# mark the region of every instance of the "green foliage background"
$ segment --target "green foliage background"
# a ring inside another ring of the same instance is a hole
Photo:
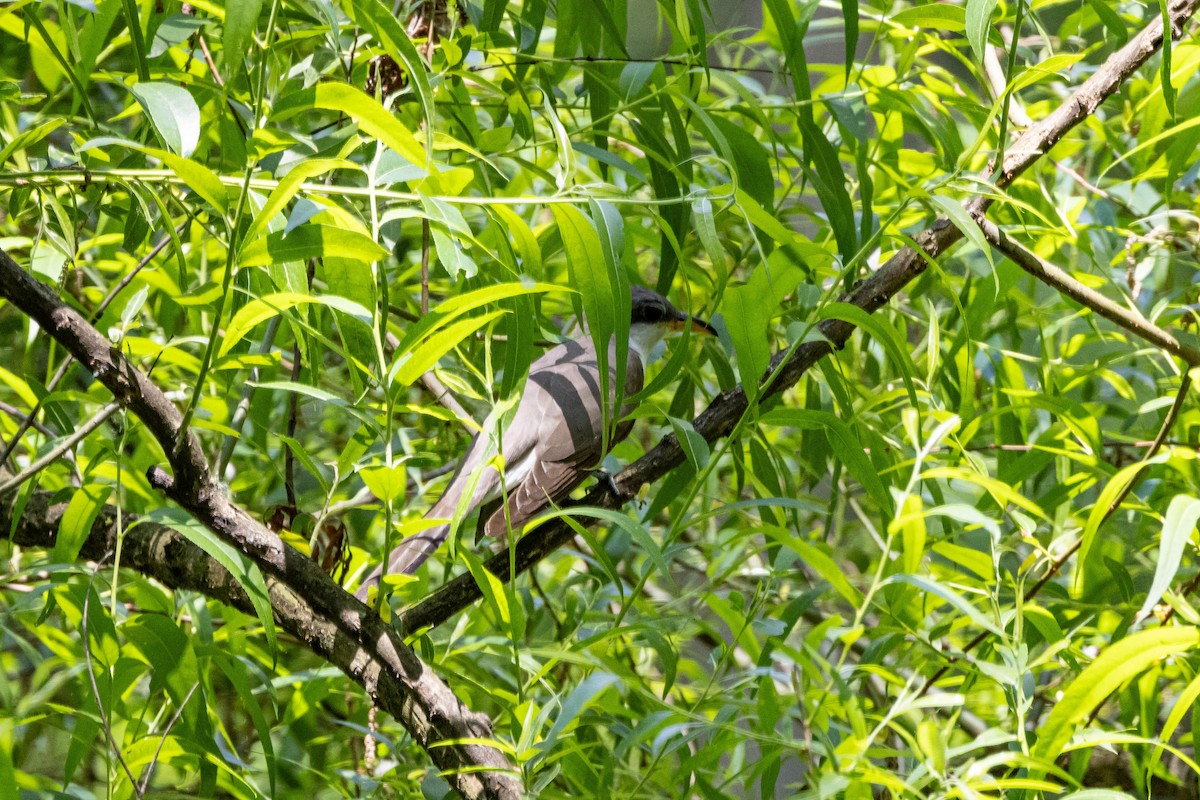
[[[1194,343],[1200,182],[1200,44],[1193,26],[1005,192],[977,176],[1029,121],[1041,119],[1160,10],[1133,2],[747,3],[730,10],[697,0],[474,2],[450,13],[434,43],[376,0],[211,3],[27,0],[0,7],[0,245],[89,316],[110,339],[185,409],[234,500],[260,518],[287,502],[284,459],[294,458],[297,547],[325,525],[346,530],[354,576],[418,521],[471,432],[420,383],[430,368],[480,425],[518,396],[529,361],[581,311],[603,330],[622,323],[609,302],[628,281],[656,287],[722,329],[720,340],[673,342],[658,364],[633,437],[615,449],[610,467],[628,463],[669,431],[689,441],[688,458],[617,524],[600,526],[471,610],[416,638],[415,647],[471,709],[486,713],[531,792],[547,797],[966,797],[1078,790],[1093,749],[1108,743],[1129,751],[1128,792],[1141,797],[1200,732],[1185,712],[1197,696],[1194,537],[1200,505],[1195,453],[1200,413],[1191,391],[1162,447],[1110,523],[1099,518],[1159,430],[1186,368],[1041,285],[970,235],[782,398],[754,404],[731,438],[707,446],[688,423],[715,395],[740,383],[752,394],[773,353],[805,341],[841,295],[933,220],[976,194],[998,194],[990,216],[1035,252]],[[0,594],[0,798],[31,792],[127,798],[135,791],[113,752],[159,796],[437,796],[445,786],[398,724],[381,717],[381,764],[364,774],[367,698],[340,673],[255,618],[116,568],[76,563],[79,542],[104,502],[209,539],[151,488],[143,475],[165,457],[135,419],[120,410],[9,498],[17,509],[37,489],[71,503],[54,551],[10,550]],[[103,409],[112,397],[79,367],[51,387],[64,354],[12,307],[0,308],[0,436],[6,443],[35,406],[43,428],[24,434],[5,467],[21,470]],[[425,597],[462,565],[469,538],[395,593],[404,603]],[[365,91],[379,57],[403,74],[386,92]],[[1081,539],[1083,547],[1031,598],[1026,593]],[[985,49],[997,57],[1001,90],[984,74]],[[429,311],[421,310],[423,257],[429,260]]]

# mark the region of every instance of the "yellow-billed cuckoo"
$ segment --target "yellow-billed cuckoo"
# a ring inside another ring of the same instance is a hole
[[[486,437],[477,433],[443,494],[426,515],[427,520],[451,520],[466,492],[475,484],[463,514],[490,503],[497,507],[480,523],[487,535],[499,535],[510,527],[516,531],[552,504],[560,503],[597,468],[608,449],[629,435],[633,420],[623,419],[634,409],[628,403],[615,415],[609,401],[610,436],[604,437],[599,366],[594,343],[586,337],[556,345],[532,364],[525,389],[511,422],[503,431],[501,454],[505,466],[503,486],[499,472],[490,466],[480,471],[480,463],[488,449]],[[631,314],[623,396],[628,399],[643,388],[646,358],[667,333],[687,327],[705,333],[716,333],[708,323],[681,312],[659,294],[636,285],[632,289]],[[451,524],[444,523],[405,538],[389,555],[387,573],[412,574],[447,539]],[[608,364],[610,396],[614,396],[617,376],[615,342],[610,345]],[[362,584],[356,595],[363,600],[372,586],[377,586],[384,570],[379,566]],[[507,493],[508,520],[499,500]]]

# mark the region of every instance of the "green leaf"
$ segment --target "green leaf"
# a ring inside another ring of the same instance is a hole
[[[213,656],[214,662],[234,687],[240,703],[240,709],[250,716],[258,737],[258,745],[262,747],[271,791],[269,796],[276,796],[277,760],[268,724],[260,706],[260,700],[251,687],[248,677],[249,669],[245,663],[226,653],[218,653]]]
[[[978,225],[962,205],[954,199],[940,195],[934,195],[930,198],[937,207],[967,238],[973,244],[978,247],[989,263],[993,265],[993,275],[995,275],[994,264],[991,253],[991,248]],[[999,292],[998,279],[996,283],[997,292]]]
[[[354,20],[368,30],[396,63],[403,64],[420,102],[425,122],[426,139],[425,152],[430,156],[433,151],[433,137],[436,127],[434,101],[425,63],[390,7],[386,6],[379,0],[351,0],[350,11]],[[410,160],[413,164],[432,171],[430,162]]]
[[[697,472],[704,468],[710,458],[710,449],[708,443],[695,429],[689,421],[673,416],[667,416],[669,421],[680,445],[689,461]]]
[[[568,205],[554,205],[552,210],[564,247],[571,284],[579,292],[578,300],[597,354],[606,419],[613,419],[613,410],[607,407],[613,389],[606,385],[610,379],[609,364],[609,345],[618,329],[619,309],[629,307],[629,299],[620,297],[619,279],[606,260],[600,235],[592,221],[575,207]],[[616,358],[621,362],[620,341]]]
[[[846,185],[846,169],[842,166],[837,150],[819,127],[802,121],[801,129],[805,154],[812,161],[815,172],[812,176],[814,188],[834,236],[843,266],[848,265],[857,253],[858,248],[855,210]]]
[[[765,209],[774,209],[775,177],[771,167],[767,152],[760,140],[746,130],[743,124],[736,124],[721,116],[711,116],[711,122],[721,133],[729,145],[729,154],[732,159],[731,165],[734,169],[737,177],[737,185]]]
[[[767,332],[773,309],[763,301],[757,289],[747,284],[728,288],[722,306],[722,316],[737,357],[737,367],[743,389],[750,400],[756,399],[760,391],[760,384],[770,364],[771,350]]]
[[[16,153],[20,153],[41,141],[47,136],[65,123],[64,119],[52,119],[20,133],[12,138],[0,151],[0,164],[3,164]]]
[[[884,512],[885,518],[894,515],[894,502],[876,468],[867,457],[863,446],[854,430],[833,413],[819,410],[788,408],[777,408],[762,417],[762,424],[783,426],[800,430],[820,430],[824,431],[836,456],[847,468]]]
[[[940,32],[961,33],[966,31],[966,11],[963,6],[940,3],[931,3],[909,7],[891,16],[891,22],[909,28],[929,28]]]
[[[445,231],[439,226],[433,225],[430,230],[438,261],[446,270],[451,279],[457,281],[459,277],[472,278],[478,273],[478,266],[472,257],[465,250],[458,239]]]
[[[263,0],[239,0],[225,5],[225,19],[222,40],[226,81],[237,79],[245,72],[245,55],[262,9]]]
[[[949,587],[935,580],[918,575],[903,574],[892,576],[883,581],[883,586],[900,583],[909,584],[928,594],[932,594],[946,601],[955,609],[968,617],[976,626],[997,636],[1002,636],[1003,632],[996,623],[987,617],[964,598]]]
[[[228,200],[225,188],[216,174],[204,166],[195,161],[177,156],[168,152],[145,149],[145,152],[158,158],[169,168],[190,188],[219,211],[225,214],[228,210]]]
[[[601,672],[593,672],[581,681],[562,702],[559,712],[551,729],[542,741],[538,743],[538,748],[544,756],[553,751],[559,740],[586,707],[593,705],[601,694],[611,687],[620,684],[620,678],[612,674]]]
[[[283,210],[299,190],[302,183],[318,176],[337,169],[346,169],[361,170],[359,166],[345,159],[333,159],[315,158],[302,161],[293,167],[271,192],[263,206],[254,217],[242,240],[242,249],[243,259],[247,245],[258,240],[261,233],[265,231],[273,218]]]
[[[714,268],[724,277],[726,270],[726,256],[718,236],[711,201],[706,198],[701,198],[693,203],[692,211],[695,222],[696,231],[705,252]]]
[[[164,20],[157,28],[154,33],[150,49],[146,56],[150,59],[155,59],[167,52],[171,48],[181,44],[190,38],[198,31],[208,26],[213,20],[202,18],[198,18],[181,14],[173,14]]]
[[[864,601],[863,595],[850,582],[841,566],[827,553],[822,549],[801,539],[790,531],[771,527],[764,531],[771,539],[796,553],[803,561],[834,588],[843,599],[855,607],[861,607]]]
[[[331,295],[315,296],[286,292],[269,295],[249,302],[240,309],[230,321],[217,357],[223,357],[256,326],[270,318],[292,307],[303,304],[321,304],[350,315],[366,324],[370,324],[372,317],[371,313],[361,306],[342,297]]]
[[[430,159],[430,153],[395,116],[388,111],[376,100],[350,85],[338,82],[324,82],[281,98],[273,109],[273,120],[280,121],[312,109],[321,109],[346,114],[356,122],[363,133],[378,140],[415,166],[425,170],[427,191],[440,194],[441,183]]]
[[[845,68],[844,77],[848,81],[852,73],[857,52],[859,35],[859,12],[857,0],[841,0],[842,16],[844,31],[843,41],[844,45],[844,62]]]
[[[895,332],[892,328],[857,306],[841,302],[835,302],[822,307],[817,314],[818,319],[839,319],[850,323],[870,334],[884,349],[895,366],[899,369],[911,403],[914,408],[919,407],[913,376],[915,371],[908,348],[899,341]]]
[[[458,320],[436,330],[410,350],[398,354],[396,361],[398,367],[395,371],[394,381],[403,387],[414,383],[437,363],[439,359],[482,327],[506,313],[500,310]]]
[[[122,633],[150,665],[152,677],[150,685],[151,692],[165,691],[177,709],[181,711],[187,730],[198,740],[205,739],[209,729],[204,711],[206,707],[197,657],[189,639],[173,619],[159,614],[143,614],[135,616],[121,627]]]
[[[1148,595],[1138,613],[1138,617],[1143,617],[1150,613],[1171,584],[1178,571],[1183,554],[1200,518],[1200,499],[1179,494],[1171,500],[1164,518],[1155,573]]]
[[[279,433],[278,437],[291,452],[297,461],[301,463],[306,471],[315,478],[319,485],[323,494],[328,494],[331,487],[323,472],[303,444],[295,439]]]
[[[174,84],[155,82],[140,82],[131,87],[131,91],[150,119],[163,142],[171,152],[188,159],[194,151],[199,140],[200,126],[200,113],[198,105],[188,90]]]
[[[1030,755],[1047,765],[1053,764],[1075,731],[1078,724],[1086,720],[1094,709],[1127,681],[1163,659],[1186,652],[1200,644],[1200,629],[1190,626],[1158,628],[1129,636],[1105,648],[1100,654],[1067,688],[1039,729],[1037,740]],[[1040,777],[1045,770],[1031,771],[1031,777]]]
[[[53,551],[53,558],[56,563],[65,564],[74,563],[78,557],[79,552],[90,531],[95,520],[111,493],[113,488],[107,485],[87,484],[75,491],[61,520]]]
[[[366,263],[384,259],[390,253],[366,234],[332,225],[309,223],[300,226],[289,232],[274,232],[245,243],[240,255],[241,266],[263,266],[274,263],[336,257],[351,259]]]
[[[1076,588],[1080,586],[1095,538],[1112,505],[1131,482],[1135,480],[1144,468],[1151,465],[1165,463],[1170,454],[1160,453],[1152,459],[1128,465],[1113,475],[1097,497],[1089,513],[1080,537],[1081,542],[1077,559]]]
[[[1125,24],[1120,17],[1105,0],[1088,0],[1089,4],[1098,16],[1107,32],[1114,37],[1117,46],[1123,46],[1128,40],[1128,32]]]
[[[407,485],[407,470],[405,464],[401,462],[390,467],[383,465],[365,467],[359,470],[359,474],[367,488],[381,501],[388,502],[403,498],[405,494]]]
[[[978,62],[983,63],[993,13],[999,0],[967,0],[965,12],[966,34]]]
[[[735,195],[737,206],[741,211],[748,222],[768,235],[774,242],[782,244],[790,243],[797,239],[796,233],[784,226],[775,216],[770,213],[748,194],[739,189]]]

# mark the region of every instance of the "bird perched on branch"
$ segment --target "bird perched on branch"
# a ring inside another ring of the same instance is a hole
[[[608,363],[609,409],[603,409],[599,362],[593,341],[585,336],[554,346],[532,364],[523,394],[510,424],[503,430],[501,453],[504,465],[503,487],[500,473],[492,466],[479,469],[488,451],[488,439],[482,434],[476,434],[442,496],[425,515],[428,520],[451,520],[469,491],[463,517],[480,506],[482,529],[489,535],[501,535],[510,527],[516,531],[551,505],[560,503],[597,468],[609,449],[628,435],[633,421],[625,418],[634,408],[627,403],[615,414],[616,342],[610,343]],[[646,362],[650,352],[667,334],[689,327],[696,332],[716,333],[708,323],[679,311],[668,300],[647,288],[633,286],[628,348],[624,374],[623,398],[628,399],[643,388]],[[404,539],[389,555],[386,574],[412,574],[440,547],[451,531],[447,521]],[[371,587],[377,586],[384,572],[381,565],[364,580],[356,595],[365,601]],[[605,410],[611,426],[607,438],[604,431]],[[501,499],[507,493],[507,520]]]

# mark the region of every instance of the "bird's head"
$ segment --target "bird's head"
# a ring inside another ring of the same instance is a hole
[[[715,329],[702,319],[688,315],[675,307],[665,298],[653,291],[640,286],[634,285],[631,290],[632,296],[630,338],[630,347],[637,352],[644,362],[658,343],[669,333],[690,328],[693,332],[716,335]]]

